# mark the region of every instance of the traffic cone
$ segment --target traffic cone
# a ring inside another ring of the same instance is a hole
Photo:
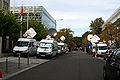
[[[0,80],[2,80],[2,72],[0,72]]]

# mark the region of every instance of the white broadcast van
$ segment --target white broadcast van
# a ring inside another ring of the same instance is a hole
[[[16,56],[20,53],[22,55],[27,55],[29,52],[29,55],[35,55],[37,50],[37,47],[33,44],[37,41],[35,39],[23,38],[19,38],[14,48],[13,49],[13,55]]]
[[[61,42],[59,42],[58,45],[58,54],[62,54],[67,52],[67,45],[65,43]]]
[[[58,48],[57,41],[56,41],[53,39],[42,39],[39,44],[39,47],[38,47],[36,56],[37,58],[42,57],[52,57],[56,55],[57,55],[58,51]]]
[[[98,42],[100,43],[96,44],[97,48],[97,56],[103,56],[107,50],[108,48],[107,44],[102,42]]]

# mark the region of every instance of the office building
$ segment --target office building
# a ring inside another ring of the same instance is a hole
[[[111,18],[108,18],[104,24],[102,26],[102,30],[106,29],[105,28],[105,25],[108,23],[114,23],[119,17],[120,19],[120,7],[109,17]]]
[[[56,29],[56,21],[46,10],[43,6],[23,6],[23,22],[27,22],[27,20],[30,21],[31,20],[35,20],[43,22],[41,23],[44,24],[46,28],[50,29],[51,28]],[[16,15],[16,19],[17,17],[18,22],[20,22],[21,18],[20,18],[21,6],[17,7],[13,8],[15,7],[11,7],[10,11],[14,12]]]
[[[10,0],[0,0],[0,9],[5,9],[3,10],[9,11],[10,9]]]

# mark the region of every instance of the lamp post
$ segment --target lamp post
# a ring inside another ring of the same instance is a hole
[[[116,46],[118,49],[119,45],[119,41],[118,43],[119,39],[119,37],[118,39],[119,35],[119,31],[118,31],[120,28],[120,27],[116,27]]]
[[[57,21],[62,21],[64,19],[56,19],[55,22],[55,30],[57,26]]]
[[[27,29],[28,31],[29,21],[29,9],[28,7],[27,18]]]

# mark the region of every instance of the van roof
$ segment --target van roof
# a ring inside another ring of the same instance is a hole
[[[99,44],[98,42],[97,46],[107,46],[107,44],[103,43],[104,44]]]
[[[18,41],[37,41],[35,39],[25,38],[19,38]]]
[[[53,43],[55,41],[53,40],[42,39],[40,42],[42,42]]]
[[[64,43],[58,43],[58,45],[64,45]]]

